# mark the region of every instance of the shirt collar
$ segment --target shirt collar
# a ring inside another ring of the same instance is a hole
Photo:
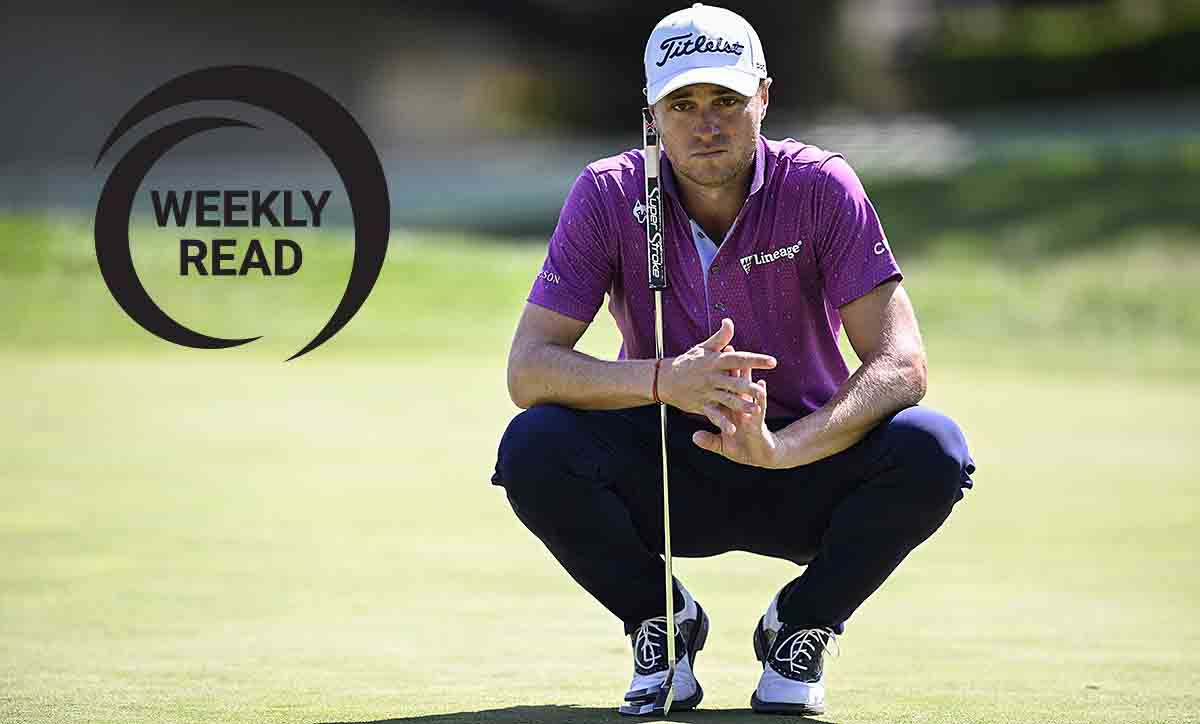
[[[765,165],[766,151],[765,140],[760,132],[756,144],[755,167],[749,192],[750,197],[763,187],[765,180]],[[678,200],[681,200],[676,184],[672,166],[665,152],[660,150],[660,176],[664,191]]]

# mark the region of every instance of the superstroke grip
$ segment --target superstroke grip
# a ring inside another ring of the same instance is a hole
[[[659,175],[659,159],[658,136],[654,120],[648,108],[643,108],[643,120],[645,159],[646,226],[649,280],[649,289],[654,290],[662,290],[667,288],[668,284],[665,262],[664,249],[662,202]]]

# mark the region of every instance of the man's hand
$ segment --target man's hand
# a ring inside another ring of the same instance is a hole
[[[753,400],[756,388],[749,379],[749,369],[770,369],[776,366],[776,359],[767,355],[734,351],[729,345],[734,333],[733,321],[725,317],[719,330],[711,337],[678,357],[664,361],[660,370],[659,383],[659,397],[663,402],[686,412],[704,415],[725,434],[734,435],[737,429],[736,418],[731,418],[728,412],[753,414],[758,406]],[[739,370],[745,370],[745,374],[735,374]]]
[[[744,412],[747,401],[743,400],[739,410],[724,409],[720,411],[731,421],[732,432],[726,426],[718,425],[722,431],[720,435],[698,430],[693,435],[693,442],[703,449],[720,454],[738,463],[767,468],[779,467],[779,441],[765,424],[767,401],[766,381],[752,382],[750,369],[741,369],[730,372],[736,377],[749,383],[752,392],[750,396],[753,412]]]

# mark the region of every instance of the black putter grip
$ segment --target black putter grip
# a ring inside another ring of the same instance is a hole
[[[643,123],[645,158],[646,229],[649,279],[649,289],[654,290],[666,289],[668,285],[665,262],[662,203],[659,173],[659,159],[658,136],[654,121],[648,108],[643,108]]]

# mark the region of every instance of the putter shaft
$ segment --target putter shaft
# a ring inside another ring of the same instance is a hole
[[[666,404],[659,402],[662,469],[664,547],[665,582],[668,674],[665,684],[667,691],[664,706],[664,716],[668,714],[674,697],[673,681],[676,665],[673,572],[671,545],[669,479],[667,451],[667,409]],[[657,359],[663,359],[662,289],[657,289],[655,293],[656,347]]]
[[[654,293],[653,300],[655,323],[655,348],[657,361],[664,359],[663,302],[662,292],[667,286],[662,202],[659,178],[659,155],[657,130],[649,108],[643,108],[643,116],[647,251],[649,287]],[[674,698],[674,677],[676,669],[673,572],[670,531],[670,507],[667,448],[667,409],[665,403],[659,402],[663,498],[663,518],[668,670],[663,686],[665,690],[663,710],[667,715]]]

